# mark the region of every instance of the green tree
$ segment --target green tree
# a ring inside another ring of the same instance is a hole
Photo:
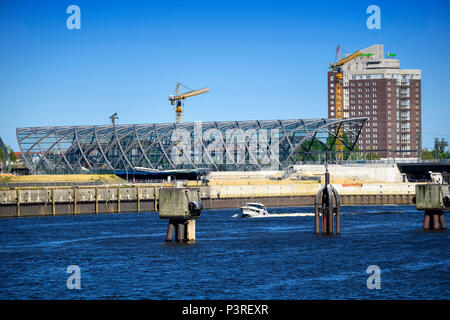
[[[13,149],[9,146],[7,148],[9,155],[9,160],[10,162],[14,162],[17,161],[17,157],[16,154],[15,154]]]
[[[435,159],[441,159],[445,158],[446,153],[445,150],[447,146],[448,148],[448,142],[443,138],[442,137],[439,141],[439,138],[435,138],[434,141],[434,147]]]
[[[444,159],[450,157],[450,149],[446,147],[450,146],[449,145],[448,141],[443,138],[439,139],[440,138],[435,138],[434,141],[434,148],[433,150],[429,150],[426,148],[422,149],[422,157],[420,157],[424,160],[435,160]]]
[[[431,160],[435,159],[434,152],[435,151],[431,151],[426,148],[425,148],[423,149],[422,150],[422,160]]]
[[[366,158],[368,159],[366,160],[379,160],[380,158],[378,154],[374,152],[372,152],[372,148],[369,148],[369,150]]]

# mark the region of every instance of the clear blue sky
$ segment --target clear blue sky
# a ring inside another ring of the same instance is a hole
[[[178,80],[192,88],[209,87],[212,92],[186,100],[184,121],[311,118],[327,116],[326,74],[338,43],[349,53],[380,42],[400,59],[402,68],[422,68],[422,102],[424,146],[432,147],[434,135],[450,139],[450,69],[449,65],[450,43],[450,1],[243,1],[161,1],[19,1],[0,1],[0,137],[17,150],[16,127],[39,126],[104,124],[109,122],[108,116],[115,112],[119,114],[119,123],[174,122],[174,112],[167,99]],[[67,30],[66,25],[66,7],[76,3],[81,9],[81,30]],[[381,7],[381,30],[368,30],[366,9],[371,3]]]

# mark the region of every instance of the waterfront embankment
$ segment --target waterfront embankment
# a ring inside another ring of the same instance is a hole
[[[157,201],[160,189],[175,186],[169,183],[153,184],[145,184],[139,183],[131,184],[109,177],[106,181],[96,177],[89,185],[75,184],[70,186],[53,184],[47,185],[41,183],[37,186],[16,186],[12,184],[6,188],[0,188],[0,217],[13,217],[59,215],[71,215],[93,213],[111,213],[157,211]],[[314,197],[322,183],[324,170],[324,166],[301,166],[288,176],[282,171],[248,172],[215,172],[210,175],[208,186],[195,181],[183,182],[186,186],[198,189],[205,209],[236,208],[248,202],[259,202],[269,207],[313,206]],[[412,204],[416,183],[404,182],[402,176],[395,167],[355,167],[329,166],[331,180],[341,197],[342,205],[395,204]],[[103,181],[99,185],[95,181]]]

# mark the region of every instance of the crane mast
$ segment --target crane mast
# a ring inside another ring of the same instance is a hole
[[[194,96],[202,94],[211,91],[206,87],[201,89],[189,91],[190,92],[181,93],[180,83],[177,83],[176,90],[176,95],[173,95],[169,96],[169,100],[171,103],[171,105],[176,105],[175,112],[176,118],[176,122],[181,124],[182,120],[183,112],[184,99]]]
[[[370,56],[374,54],[368,53],[364,53],[360,50],[359,50],[348,56],[342,59],[341,60],[341,55],[340,46],[338,45],[336,52],[336,59],[335,63],[331,62],[330,67],[335,73],[334,79],[335,97],[335,110],[337,119],[344,119],[343,102],[344,85],[343,76],[343,66],[347,63],[361,56]],[[337,152],[336,157],[338,161],[343,161],[343,128],[339,129],[337,126],[336,131],[336,150]]]

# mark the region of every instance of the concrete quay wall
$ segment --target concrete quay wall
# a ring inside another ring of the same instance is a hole
[[[14,217],[69,214],[98,213],[127,212],[151,211],[156,209],[156,204],[155,200],[158,196],[159,187],[151,186],[103,186],[99,187],[48,187],[22,188],[0,189],[0,217]]]
[[[72,215],[90,213],[109,213],[157,211],[157,202],[160,188],[165,186],[145,185],[110,185],[108,186],[73,187],[48,187],[0,189],[0,217],[17,217],[55,215]],[[237,208],[248,202],[259,202],[269,206],[310,206],[314,204],[314,197],[320,187],[320,183],[306,183],[285,181],[268,183],[231,185],[192,186],[200,189],[200,193],[205,209],[226,208]],[[341,196],[342,205],[387,204],[412,204],[412,198],[415,193],[415,183],[351,183],[349,184],[333,184]]]
[[[312,184],[292,183],[284,184],[262,184],[240,185],[214,185],[210,187],[210,194],[212,199],[217,198],[255,197],[275,197],[298,196],[314,196],[318,191],[321,184],[317,183]],[[362,184],[356,183],[348,184],[333,184],[340,195],[415,195],[415,183],[366,183]]]

